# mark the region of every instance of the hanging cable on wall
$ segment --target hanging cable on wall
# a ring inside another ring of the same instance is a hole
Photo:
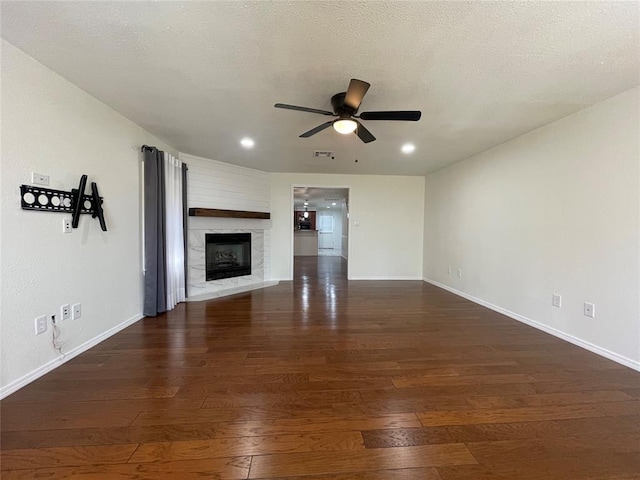
[[[57,324],[55,315],[52,315],[51,319],[52,325],[52,343],[53,347],[58,353],[64,357],[65,355],[62,350],[63,343],[59,339],[61,335],[61,332]]]

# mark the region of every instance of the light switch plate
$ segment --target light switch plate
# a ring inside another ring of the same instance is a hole
[[[46,316],[40,316],[35,319],[35,335],[39,335],[46,332],[47,328]]]
[[[34,172],[32,172],[31,177],[31,183],[34,184],[46,186],[50,185],[49,184],[49,176],[47,175],[42,174]]]
[[[72,307],[72,319],[75,320],[81,318],[82,313],[81,310],[81,304],[79,303],[77,304],[73,304]]]

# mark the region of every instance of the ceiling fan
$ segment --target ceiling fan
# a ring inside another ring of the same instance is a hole
[[[369,120],[414,121],[418,121],[421,116],[421,111],[379,111],[363,112],[359,115],[356,115],[362,101],[370,86],[367,82],[352,78],[346,92],[338,93],[331,98],[333,112],[329,111],[280,103],[276,103],[273,107],[321,114],[339,118],[327,122],[300,135],[303,138],[307,138],[331,126],[338,132],[342,134],[348,134],[354,132],[365,143],[373,142],[377,138],[356,119]]]

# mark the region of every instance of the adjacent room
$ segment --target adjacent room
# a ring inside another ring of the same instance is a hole
[[[640,479],[640,4],[634,1],[556,2],[397,1],[245,1],[98,2],[0,1],[0,476],[4,479],[118,479],[423,480]]]

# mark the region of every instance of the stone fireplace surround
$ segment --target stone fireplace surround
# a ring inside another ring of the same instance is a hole
[[[267,257],[268,252],[270,220],[237,218],[199,217],[190,217],[188,219],[188,247],[187,251],[188,265],[187,277],[188,281],[188,296],[187,301],[196,301],[219,297],[274,285],[279,282],[266,280],[269,274]],[[251,255],[252,271],[250,275],[210,281],[206,281],[205,254],[205,237],[206,233],[251,233]]]

